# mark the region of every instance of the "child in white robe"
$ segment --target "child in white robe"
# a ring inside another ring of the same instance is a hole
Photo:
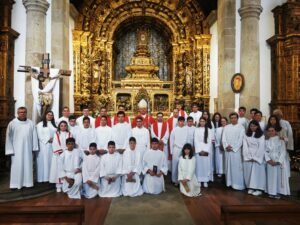
[[[112,139],[115,143],[116,151],[122,154],[128,146],[129,139],[132,135],[131,125],[126,122],[125,121],[125,112],[121,111],[120,110],[117,114],[118,118],[118,123],[112,127]]]
[[[90,118],[88,117],[84,117],[83,120],[83,126],[78,128],[77,133],[76,131],[73,135],[74,139],[75,137],[77,148],[80,150],[82,158],[84,154],[89,152],[89,147],[90,143],[92,143],[96,141],[95,132],[94,133],[94,128],[91,127],[90,122]]]
[[[81,199],[82,176],[81,169],[81,163],[80,152],[78,149],[74,148],[75,146],[75,139],[73,138],[68,138],[66,141],[67,149],[60,155],[59,162],[59,166],[60,170],[59,173],[59,177],[62,181],[62,189],[64,193],[67,193],[69,198],[76,199]]]
[[[100,126],[98,126],[95,130],[96,144],[97,142],[98,151],[100,155],[100,156],[107,153],[107,145],[110,140],[112,140],[112,129],[111,127],[107,125],[107,119],[108,117],[104,115],[102,115],[100,119]]]
[[[53,136],[57,129],[54,119],[54,115],[52,111],[48,111],[41,122],[37,124],[37,132],[39,144],[39,150],[37,154],[37,181],[40,182],[48,182],[50,173],[52,156],[53,153],[52,148]]]
[[[257,196],[262,195],[262,193],[266,188],[266,167],[264,158],[265,152],[265,139],[264,134],[260,127],[259,123],[255,120],[252,120],[249,124],[248,129],[244,137],[243,142],[243,149],[242,153],[244,162],[243,163],[244,178],[246,187],[248,190],[248,194],[253,194],[251,195]]]
[[[274,127],[270,126],[268,129],[268,134],[269,138],[266,142],[266,146],[265,159],[267,163],[267,192],[271,198],[280,198],[279,194],[284,195],[290,195],[290,190],[288,172],[289,168],[286,165],[286,146],[283,140],[277,135]]]
[[[196,169],[196,176],[199,183],[203,183],[203,187],[208,187],[208,183],[211,179],[212,175],[211,166],[211,161],[210,156],[212,148],[211,135],[211,133],[207,126],[206,119],[202,116],[199,121],[199,126],[196,130],[194,136],[195,147]]]
[[[82,169],[83,183],[83,193],[84,197],[89,198],[93,198],[97,196],[100,185],[100,157],[96,154],[97,150],[97,144],[92,142],[89,146],[89,153],[88,155],[84,154],[83,157]]]
[[[151,150],[145,152],[143,160],[143,174],[145,175],[143,185],[143,189],[145,193],[154,194],[159,194],[163,191],[165,191],[164,175],[168,175],[167,174],[168,169],[167,160],[164,153],[163,152],[159,150],[159,140],[156,138],[152,138]]]
[[[129,146],[125,151],[123,155],[122,172],[124,174],[122,177],[122,192],[124,196],[128,196],[133,197],[139,196],[143,194],[143,191],[140,180],[140,176],[142,168],[142,164],[141,154],[136,148],[136,140],[133,136],[129,140]]]
[[[228,122],[226,117],[222,117],[220,120],[221,124],[221,126],[217,128],[216,127],[215,136],[215,159],[216,173],[218,177],[222,177],[222,176],[224,173],[224,149],[222,145],[222,135],[224,127],[227,125],[227,121]]]
[[[116,152],[116,146],[114,141],[109,141],[108,146],[108,154],[106,154],[101,157],[100,166],[100,179],[101,177],[99,195],[101,197],[117,197],[121,195],[122,194],[121,187],[122,164],[122,157],[120,153]]]
[[[76,133],[79,127],[78,125],[77,127],[76,121],[76,117],[74,115],[70,115],[72,116],[69,116],[69,123],[68,121],[69,125],[68,128],[72,135]]]
[[[179,158],[181,154],[182,147],[187,143],[188,139],[188,128],[184,125],[185,121],[184,117],[179,116],[181,117],[178,117],[178,126],[173,129],[170,136],[170,152],[172,156],[172,182],[173,182],[175,186],[179,186],[178,179],[178,164]]]
[[[143,126],[143,117],[141,116],[137,116],[135,120],[137,125],[136,127],[132,129],[132,138],[133,136],[136,140],[136,147],[139,152],[140,152],[141,156],[142,159],[145,152],[145,151],[150,149],[150,134],[148,129],[144,127]]]
[[[194,146],[194,135],[196,128],[194,125],[194,121],[193,117],[189,116],[187,119],[187,143],[192,144],[190,145]]]
[[[178,172],[178,179],[180,183],[180,192],[189,197],[193,197],[200,196],[201,194],[201,189],[195,174],[196,166],[196,159],[193,155],[193,150],[191,144],[185,144],[182,150],[182,154],[179,159]]]
[[[52,157],[50,174],[49,181],[51,183],[56,183],[56,191],[61,193],[61,189],[62,185],[60,178],[59,180],[59,167],[58,163],[60,154],[62,154],[66,149],[67,148],[66,143],[67,138],[73,137],[72,136],[72,135],[68,130],[68,125],[66,121],[61,121],[58,126],[58,128],[53,137],[53,141],[52,145],[53,151]]]

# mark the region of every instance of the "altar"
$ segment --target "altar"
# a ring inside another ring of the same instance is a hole
[[[198,103],[202,109],[209,109],[210,77],[210,35],[202,12],[196,3],[186,4],[186,15],[178,15],[172,4],[160,5],[153,10],[151,1],[139,1],[126,4],[121,3],[111,11],[107,9],[107,13],[102,17],[100,12],[98,20],[94,21],[87,17],[78,19],[76,28],[73,32],[74,66],[74,94],[75,114],[80,114],[82,106],[88,106],[94,114],[98,113],[101,107],[106,106],[110,114],[116,113],[119,105],[125,106],[126,113],[132,116],[137,115],[137,104],[141,99],[145,99],[152,115],[162,111],[167,117],[173,110],[175,102],[180,102],[185,105],[188,111],[191,103]],[[196,19],[195,24],[184,24],[184,18],[188,15]],[[129,11],[132,13],[124,13]]]

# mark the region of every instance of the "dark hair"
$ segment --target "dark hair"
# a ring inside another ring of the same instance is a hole
[[[129,140],[130,143],[131,141],[136,143],[136,138],[134,137],[130,137]]]
[[[281,125],[280,124],[279,118],[275,115],[274,114],[269,117],[266,129],[266,131],[268,127],[273,126],[275,128],[276,132],[280,132],[282,129]],[[271,118],[275,118],[276,122],[276,123],[277,124],[273,125],[270,123],[271,119]]]
[[[246,107],[242,106],[241,107],[240,106],[238,110],[240,111],[241,110],[246,111]]]
[[[104,118],[107,120],[107,116],[106,115],[102,115],[101,118],[101,119]]]
[[[121,111],[118,111],[117,114],[117,116],[122,115],[125,117],[125,112]]]
[[[193,103],[192,106],[193,108],[195,106],[199,108],[199,107],[198,103]]]
[[[111,146],[115,146],[115,142],[113,141],[109,141],[108,144],[108,146],[113,145]]]
[[[260,138],[263,134],[263,132],[259,124],[256,120],[251,120],[248,126],[248,128],[246,134],[249,138],[250,137],[252,136],[252,132],[250,128],[251,123],[252,124],[258,127],[256,128],[258,129],[256,129],[254,137],[256,138]]]
[[[97,148],[97,144],[95,142],[91,142],[93,143],[90,143],[89,148],[93,147]]]
[[[235,115],[237,118],[238,120],[239,116],[236,112],[231,112],[229,115],[230,120],[231,118],[231,117]]]
[[[187,119],[187,121],[192,120],[193,120],[195,119],[191,116],[188,116]]]
[[[60,134],[61,129],[60,131],[60,125],[63,123],[67,125],[67,130],[65,131],[69,132],[68,127],[68,123],[66,121],[62,120],[58,125],[57,130]]]
[[[88,120],[90,123],[90,118],[86,116],[82,118],[84,119],[82,121]]]
[[[157,115],[162,115],[163,117],[163,113],[161,112],[159,112],[155,115],[159,116]]]
[[[48,113],[52,113],[53,117],[51,121],[51,123],[53,126],[53,127],[57,128],[56,124],[55,123],[54,115],[53,111],[47,111],[44,116],[43,119],[43,127],[47,127],[47,121],[46,117]]]
[[[71,142],[74,143],[75,143],[75,139],[72,137],[70,137],[66,139],[66,144]]]
[[[64,111],[64,109],[68,109],[69,111],[69,107],[68,106],[64,106],[63,109]]]
[[[139,120],[143,121],[143,117],[141,116],[137,116],[135,119],[136,121]]]
[[[193,156],[193,152],[192,145],[188,143],[187,143],[183,146],[182,151],[182,157],[185,158],[185,154],[184,150],[187,149],[191,150],[190,151],[189,154],[189,158],[190,160]]]
[[[259,110],[256,108],[252,108],[251,110],[250,108],[250,113],[254,111],[257,112]]]
[[[151,143],[158,143],[160,141],[155,137],[154,136],[151,140]]]
[[[183,116],[179,116],[178,119],[178,121],[185,121],[185,118]]]
[[[76,121],[76,117],[74,115],[70,115],[69,118],[69,120],[75,119]]]
[[[107,110],[108,109],[104,106],[103,105],[100,109],[100,111],[103,109]]]
[[[217,127],[216,125],[218,122],[218,128],[220,126],[221,122],[220,124],[222,116],[221,115],[219,112],[217,112],[213,114],[212,121],[214,125],[214,127]],[[220,119],[218,120],[220,121],[216,121],[216,116],[218,115]]]
[[[262,117],[262,112],[258,110],[255,112],[255,116],[256,114],[260,114]]]
[[[212,126],[212,125],[210,117],[210,114],[208,110],[202,110],[202,118],[205,111],[206,112],[208,116],[208,117],[209,118],[205,119],[207,124],[207,127],[210,129],[214,128]]]
[[[204,129],[205,127],[204,136],[204,143],[207,143],[208,133],[208,120],[202,116],[201,117],[199,120],[199,123],[198,127],[200,127],[200,120],[202,119],[206,121],[205,125]]]

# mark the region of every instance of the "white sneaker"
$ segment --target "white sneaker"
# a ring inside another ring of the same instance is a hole
[[[58,193],[62,191],[61,188],[57,188],[56,191],[57,193],[58,191]]]
[[[257,190],[253,192],[252,195],[257,196],[258,196],[262,195],[262,191]]]
[[[203,182],[203,185],[206,189],[208,187],[208,183],[207,182]]]
[[[250,189],[248,190],[248,194],[253,194],[254,190]]]

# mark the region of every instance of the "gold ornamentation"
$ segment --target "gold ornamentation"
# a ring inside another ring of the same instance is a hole
[[[153,114],[162,109],[165,114],[171,113],[175,99],[181,99],[188,103],[194,100],[201,101],[207,106],[209,101],[209,63],[210,39],[209,30],[206,24],[204,15],[196,0],[182,1],[175,2],[171,1],[144,0],[138,1],[127,1],[123,0],[115,1],[97,0],[93,1],[83,0],[81,13],[77,19],[73,33],[74,64],[75,112],[79,115],[80,105],[89,104],[92,110],[96,110],[109,99],[110,103],[109,110],[114,113],[121,96],[131,96],[131,100],[126,99],[126,104],[130,103],[131,109],[127,113],[133,116],[136,112],[137,98],[143,93],[147,93]],[[153,22],[150,27],[141,27],[137,36],[137,50],[131,63],[125,70],[129,73],[125,79],[114,80],[114,62],[113,45],[116,31],[121,27],[139,20],[143,21],[146,18],[152,18]],[[157,24],[163,26],[169,37],[170,49],[169,69],[172,71],[171,80],[165,81],[159,79],[155,74],[159,68],[152,61],[147,48],[148,42],[148,29],[154,29]],[[101,103],[94,103],[94,101],[100,101]]]

